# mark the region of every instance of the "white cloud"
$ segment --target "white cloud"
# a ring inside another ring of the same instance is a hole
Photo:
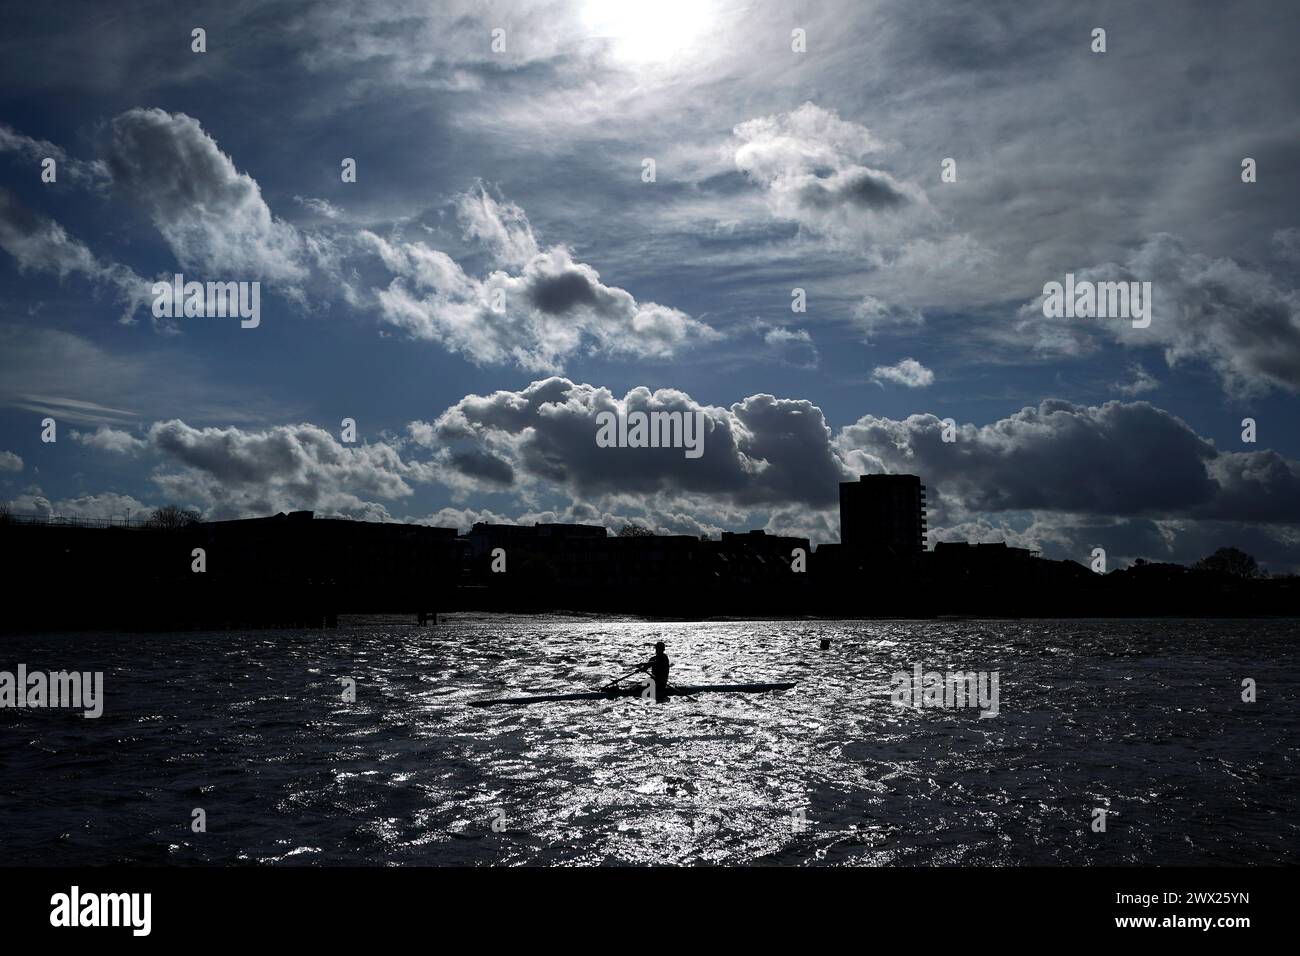
[[[756,327],[770,353],[780,361],[786,364],[805,369],[817,368],[820,356],[810,332],[803,328],[795,329],[759,322]]]
[[[292,226],[274,217],[262,197],[258,184],[246,173],[240,173],[196,119],[182,113],[170,113],[158,108],[134,108],[116,116],[111,123],[111,139],[107,163],[116,189],[140,206],[166,241],[183,269],[204,272],[207,279],[268,279],[296,283],[307,276],[302,239]]]
[[[466,237],[480,242],[489,247],[499,263],[506,266],[523,267],[541,252],[524,210],[513,202],[496,200],[481,182],[456,198],[456,209]]]
[[[334,220],[340,219],[343,215],[342,211],[327,199],[312,197],[305,197],[296,194],[292,199],[314,215],[327,219]]]
[[[55,500],[48,499],[39,489],[30,489],[7,502],[9,506],[17,514],[99,520],[144,517],[151,511],[150,507],[142,503],[132,496],[115,492],[105,492]]]
[[[364,230],[360,239],[377,253],[394,277],[387,288],[375,290],[382,318],[416,338],[434,340],[480,364],[512,363],[534,372],[560,370],[566,358],[583,350],[630,356],[671,357],[683,344],[717,339],[717,332],[679,310],[652,302],[639,302],[626,290],[604,284],[594,267],[574,260],[568,248],[558,245],[539,249],[523,210],[509,202],[497,202],[480,185],[458,199],[457,205],[467,236],[485,242],[499,260],[520,267],[517,274],[496,270],[481,280],[470,276],[447,254],[418,241],[389,240]]]
[[[561,489],[575,500],[611,507],[617,502],[654,503],[662,509],[672,500],[712,501],[717,506],[742,508],[771,503],[802,502],[824,507],[836,498],[836,483],[847,474],[830,447],[830,431],[819,408],[810,402],[755,394],[727,408],[702,405],[680,390],[634,388],[618,399],[607,389],[554,377],[535,382],[523,390],[467,396],[446,411],[422,433],[442,446],[441,460],[447,470],[460,470],[469,489],[499,488],[499,478],[509,472],[516,487],[525,492],[537,486]],[[704,416],[703,455],[697,459],[687,459],[680,448],[610,449],[595,445],[598,412],[677,411]],[[457,468],[453,449],[474,448],[482,457],[465,460],[470,467]],[[488,459],[492,461],[490,481],[485,481]]]
[[[853,306],[851,314],[855,325],[863,330],[865,341],[870,342],[879,331],[904,327],[918,327],[924,324],[922,313],[916,309],[899,305],[886,303],[873,296],[866,296]]]
[[[1085,406],[1050,399],[986,426],[961,425],[953,442],[942,441],[944,425],[934,414],[916,414],[900,421],[866,415],[836,435],[835,446],[855,472],[913,472],[932,485],[931,505],[948,519],[961,521],[986,512],[1051,512],[1115,517],[1190,518],[1300,522],[1300,465],[1270,452],[1222,453],[1181,419],[1144,401]]]
[[[934,383],[935,377],[932,371],[914,359],[906,358],[891,366],[878,366],[873,370],[872,379],[878,383],[890,382],[912,388],[926,387]]]
[[[1028,337],[1040,352],[1070,355],[1090,354],[1098,349],[1100,340],[1109,338],[1129,347],[1160,347],[1170,368],[1186,362],[1204,362],[1217,374],[1226,392],[1235,396],[1261,394],[1273,390],[1300,391],[1300,292],[1272,274],[1225,257],[1214,257],[1188,251],[1180,238],[1164,233],[1150,237],[1121,264],[1109,263],[1075,271],[1076,281],[1151,282],[1150,327],[1137,329],[1127,319],[1048,319],[1043,316],[1041,295],[1021,307],[1014,328],[1005,334],[1006,341],[1020,343]]]
[[[894,235],[898,230],[898,216],[911,217],[929,206],[923,191],[883,170],[862,164],[863,155],[880,151],[883,145],[862,125],[841,120],[836,113],[807,102],[791,112],[749,120],[736,126],[732,132],[739,142],[734,155],[736,169],[765,189],[774,216],[795,220],[819,233],[859,235],[868,230],[878,235]]]
[[[1110,386],[1121,394],[1128,396],[1135,396],[1158,389],[1161,384],[1139,363],[1135,363],[1129,366],[1129,372],[1133,380],[1129,382],[1113,382]]]
[[[0,124],[0,153],[10,152],[19,154],[32,164],[39,164],[48,159],[55,160],[55,183],[70,180],[77,184],[102,185],[107,177],[107,170],[102,161],[83,161],[70,157],[63,148],[49,141],[36,139],[21,133],[4,124]]]
[[[61,224],[26,209],[9,190],[0,188],[0,247],[14,258],[20,271],[42,271],[56,273],[60,279],[77,273],[95,282],[112,286],[124,307],[122,320],[129,323],[138,307],[150,301],[150,283],[125,266],[111,261],[102,261],[81,241],[69,235]]]
[[[440,92],[469,93],[483,89],[485,76],[500,80],[503,74],[552,60],[573,42],[578,21],[572,3],[549,0],[503,6],[474,0],[445,0],[433,5],[417,0],[398,0],[394,2],[315,5],[285,25],[294,38],[301,62],[310,72],[350,77],[349,92],[356,97],[378,92],[389,98],[397,91],[413,91],[421,97]],[[505,48],[498,52],[491,48],[493,28],[505,28]]]
[[[159,459],[151,476],[163,500],[199,507],[210,517],[268,514],[298,508],[376,520],[390,518],[389,503],[413,499],[416,485],[438,483],[450,490],[457,507],[426,520],[461,526],[491,512],[468,505],[470,494],[504,494],[537,520],[581,521],[616,529],[629,520],[674,533],[708,534],[741,526],[765,512],[768,530],[827,540],[835,535],[837,483],[863,473],[917,473],[927,483],[934,540],[1000,540],[1068,555],[1085,542],[1113,542],[1119,553],[1195,558],[1194,549],[1251,541],[1281,565],[1300,563],[1300,463],[1272,451],[1222,452],[1175,415],[1142,401],[1085,406],[1052,399],[986,425],[961,425],[955,442],[942,441],[943,422],[928,413],[897,420],[868,415],[834,433],[814,403],[759,394],[725,407],[702,405],[680,390],[634,388],[618,399],[609,390],[552,376],[520,390],[466,396],[432,421],[411,422],[406,439],[347,446],[310,423],[259,428],[196,428],[178,420],[154,423],[139,450]],[[688,460],[678,448],[601,448],[594,442],[599,411],[697,411],[704,419],[703,456]],[[90,447],[113,450],[117,437],[108,434]],[[401,451],[406,443],[431,455],[423,460]]]
[[[102,424],[95,432],[87,433],[74,430],[70,433],[72,439],[86,446],[100,450],[121,453],[126,453],[141,450],[147,446],[147,442],[134,436],[129,432]]]
[[[169,499],[199,504],[212,516],[255,515],[302,508],[367,519],[384,520],[389,516],[385,506],[370,499],[400,500],[413,495],[412,482],[430,482],[436,473],[427,465],[403,460],[395,447],[388,443],[344,444],[326,430],[310,424],[285,425],[252,431],[230,427],[195,428],[177,419],[153,424],[146,435],[150,449],[164,459],[165,465],[154,472],[153,480]]]

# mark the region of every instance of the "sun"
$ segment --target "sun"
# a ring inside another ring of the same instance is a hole
[[[621,60],[637,63],[665,63],[685,54],[711,23],[714,15],[707,0],[654,0],[648,3],[637,0],[585,0],[580,13],[590,36],[607,41],[612,55]]]

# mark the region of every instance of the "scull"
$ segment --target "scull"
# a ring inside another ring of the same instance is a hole
[[[543,702],[613,699],[621,697],[641,696],[647,689],[647,685],[624,687],[614,687],[594,692],[530,696],[473,701],[469,705],[475,707],[484,707],[502,705],[521,706]],[[756,693],[785,690],[795,687],[795,682],[783,683],[760,683],[668,686],[667,696],[690,696],[703,693]]]

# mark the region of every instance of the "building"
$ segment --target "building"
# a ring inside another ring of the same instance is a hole
[[[840,482],[841,542],[845,547],[899,556],[923,552],[926,547],[926,488],[915,475],[862,475],[857,482]]]
[[[1010,547],[1004,542],[980,543],[956,542],[938,542],[929,556],[929,566],[938,578],[948,584],[963,582],[1004,582],[1008,580],[1026,580],[1032,569],[1040,567],[1035,552],[1029,549]]]
[[[768,534],[764,529],[745,532],[722,532],[720,544],[722,551],[750,551],[767,555],[776,555],[788,564],[794,549],[802,549],[806,555],[812,552],[809,538]]]
[[[265,517],[204,522],[194,532],[208,552],[208,573],[214,577],[232,577],[258,582],[279,582],[289,586],[309,584],[336,587],[342,594],[416,593],[455,585],[461,561],[461,547],[457,542],[457,529],[413,524],[316,517],[310,510]]]
[[[4,624],[18,628],[170,630],[187,627],[316,627],[335,624],[340,614],[408,613],[418,618],[449,606],[455,597],[464,559],[457,529],[315,517],[309,510],[266,517],[207,522],[192,521],[169,527],[143,525],[103,527],[0,521],[0,574],[11,594],[24,594],[24,606],[10,611]]]
[[[514,549],[551,553],[564,549],[575,539],[605,539],[608,533],[604,526],[555,523],[535,523],[530,526],[476,522],[467,536],[472,556],[477,558],[497,548]]]

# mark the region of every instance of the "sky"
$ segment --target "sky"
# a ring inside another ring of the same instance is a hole
[[[837,483],[870,473],[916,473],[928,487],[930,541],[1003,541],[1057,558],[1192,562],[1222,546],[1242,547],[1275,572],[1300,570],[1300,112],[1300,7],[1272,2],[1033,3],[825,2],[289,2],[17,4],[3,0],[0,62],[0,497],[14,513],[120,518],[175,503],[216,519],[291,511],[468,528],[474,521],[568,521],[699,535],[752,528],[837,541]],[[598,413],[698,412],[704,453],[597,445]],[[1150,284],[1150,321],[1044,314],[1047,285],[1076,280]],[[261,303],[255,328],[229,316],[158,316],[156,282],[257,282]]]

